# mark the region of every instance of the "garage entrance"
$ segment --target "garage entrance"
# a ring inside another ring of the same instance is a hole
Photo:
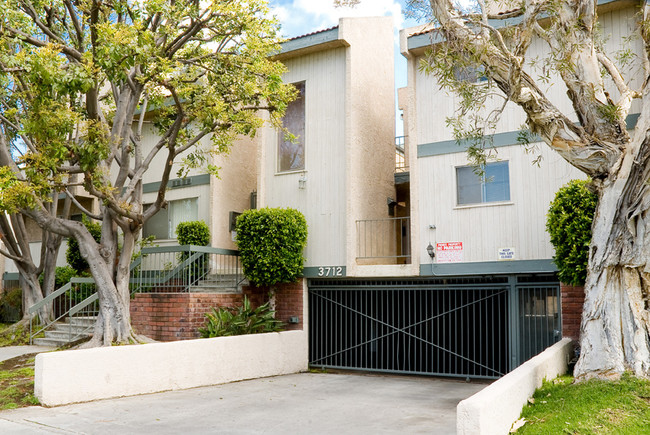
[[[560,339],[559,285],[553,275],[511,276],[449,278],[312,280],[309,285],[310,339],[310,364],[315,367],[355,369],[386,372],[481,378],[498,378]]]

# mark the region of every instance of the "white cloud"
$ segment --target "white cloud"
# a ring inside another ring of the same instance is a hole
[[[277,18],[281,23],[288,21],[290,16],[289,10],[286,7],[282,6],[272,6],[271,9],[271,14]]]
[[[363,17],[392,15],[394,20],[394,27],[400,28],[403,22],[402,8],[398,1],[392,0],[366,0],[354,7],[335,7],[332,0],[293,0],[293,8],[311,16],[308,18],[320,24],[320,29],[337,25],[339,18],[346,17]]]

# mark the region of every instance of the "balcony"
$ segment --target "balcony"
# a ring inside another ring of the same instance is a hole
[[[408,163],[406,159],[405,152],[405,136],[395,136],[395,146],[396,150],[395,159],[395,173],[404,173],[409,171]]]
[[[365,265],[406,264],[411,264],[410,245],[410,217],[397,217],[393,218],[365,220],[356,220],[357,234],[357,263]]]

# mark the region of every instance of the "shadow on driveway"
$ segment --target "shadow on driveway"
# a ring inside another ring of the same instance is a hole
[[[200,434],[209,433],[232,434],[341,434],[410,433],[455,434],[456,404],[485,387],[487,382],[470,382],[435,378],[380,375],[301,373],[199,388],[100,401],[52,408],[32,407],[0,412],[0,433],[13,434],[73,433],[94,434]],[[139,371],[147,368],[132,368]]]

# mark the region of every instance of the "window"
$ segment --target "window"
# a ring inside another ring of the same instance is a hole
[[[460,205],[506,201],[510,201],[509,182],[509,170],[508,161],[485,164],[484,173],[481,177],[474,172],[474,167],[467,166],[456,168],[457,189],[457,204]]]
[[[173,239],[177,237],[175,231],[178,224],[182,222],[198,220],[198,198],[189,198],[175,201],[169,201],[167,209],[162,209],[146,222],[143,229],[143,237],[153,236],[157,239]]]
[[[305,82],[293,83],[298,91],[298,97],[288,105],[283,121],[283,127],[297,138],[294,142],[286,138],[283,131],[279,131],[278,142],[278,171],[282,172],[304,170],[305,166],[305,143],[304,139],[305,133]]]
[[[475,84],[479,84],[487,81],[487,77],[485,73],[485,67],[482,65],[477,65],[475,66],[459,66],[454,68],[454,75],[456,80],[469,83]]]

